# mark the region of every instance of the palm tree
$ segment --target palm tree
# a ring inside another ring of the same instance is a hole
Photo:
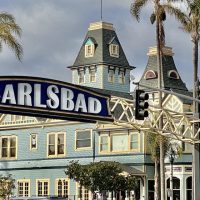
[[[198,0],[186,0],[187,6],[187,12],[184,13],[179,9],[171,4],[166,5],[165,7],[166,9],[170,14],[175,16],[181,24],[182,26],[182,30],[190,34],[193,48],[192,49],[193,53],[192,51],[193,73],[193,98],[198,98],[198,90],[199,85],[198,74],[198,47],[200,39],[200,1]],[[199,199],[198,192],[198,183],[196,182],[196,178],[198,181],[199,177],[194,176],[193,177],[193,192],[193,198],[195,199]],[[199,152],[195,149],[199,148],[199,144],[195,144],[193,150],[193,162],[194,166],[193,167],[195,173],[196,169],[194,162],[195,164],[196,162],[196,157],[199,157]],[[198,106],[199,106],[197,102],[193,101],[193,113],[194,115],[199,112],[198,110]],[[195,125],[193,129],[195,133]]]
[[[156,23],[156,36],[157,56],[158,77],[158,88],[161,89],[162,87],[161,77],[162,75],[162,48],[164,47],[165,43],[165,36],[163,23],[166,19],[166,14],[164,9],[162,5],[159,0],[155,0],[153,1],[152,1],[154,5],[154,9],[152,14],[151,15],[150,20],[152,24]],[[159,146],[160,150],[160,180],[161,186],[160,184],[161,194],[161,199],[164,200],[165,198],[165,181],[164,160],[164,142],[162,142],[166,139],[162,135],[160,138],[160,142]],[[140,12],[143,7],[148,3],[148,0],[134,0],[134,1],[131,5],[131,13],[139,22],[140,16]],[[162,93],[163,92],[159,91],[159,103],[160,113],[162,109]],[[162,130],[163,125],[163,121],[162,117],[160,117],[159,124],[159,129]],[[158,197],[160,195],[158,194],[155,196]],[[156,183],[157,185],[160,183]]]
[[[13,50],[17,58],[17,59],[21,61],[23,53],[23,50],[21,44],[19,44],[15,36],[21,37],[21,29],[17,23],[15,22],[15,18],[10,14],[3,12],[4,13],[0,13],[0,50],[1,52],[3,43],[7,45],[7,46]]]

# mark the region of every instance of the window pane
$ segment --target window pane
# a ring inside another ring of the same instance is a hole
[[[58,196],[61,197],[62,195],[62,181],[60,179],[58,182]]]
[[[108,149],[108,136],[101,136],[101,142],[100,151],[107,151]]]
[[[44,182],[44,196],[47,196],[48,194],[48,182]]]
[[[55,145],[49,145],[49,155],[55,155]]]
[[[8,157],[8,148],[2,148],[2,157]]]
[[[77,132],[76,135],[77,139],[76,137],[76,147],[79,148],[87,147],[91,147],[91,132],[89,131],[80,131],[82,132]]]
[[[42,182],[38,181],[38,196],[42,196]]]
[[[18,196],[22,197],[23,195],[23,184],[24,183],[20,182],[18,184]]]
[[[55,135],[49,135],[49,144],[55,144]]]
[[[91,133],[89,132],[91,131],[82,131],[84,132],[80,131],[82,132],[77,132],[77,139],[80,140],[84,140],[90,138]]]
[[[112,151],[127,151],[128,149],[128,135],[123,134],[121,135],[113,135],[112,138]]]
[[[138,149],[139,142],[138,141],[138,134],[131,134],[130,148],[133,149]]]
[[[64,145],[62,144],[60,145],[58,145],[58,154],[64,154]]]
[[[89,139],[85,140],[78,140],[77,143],[77,148],[88,147],[92,146],[91,145],[91,140]]]
[[[8,145],[8,138],[2,138],[2,147],[7,147]]]
[[[185,189],[192,189],[192,177],[188,177],[186,180],[186,186],[187,188]]]
[[[15,157],[16,155],[16,148],[10,148],[10,157]]]
[[[179,179],[175,177],[173,177],[173,188],[176,189],[180,189],[180,179]]]
[[[10,147],[15,147],[16,145],[16,138],[12,137],[14,138],[10,138]]]
[[[64,154],[64,134],[58,134],[58,144],[57,148],[58,152],[56,153],[60,154]]]

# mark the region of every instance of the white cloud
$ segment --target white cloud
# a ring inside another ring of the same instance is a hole
[[[0,4],[2,11],[6,11],[11,13],[16,17],[17,23],[21,26],[23,31],[22,40],[24,51],[23,63],[18,62],[8,48],[4,48],[0,55],[1,74],[4,75],[23,75],[40,76],[67,81],[71,81],[71,75],[66,69],[66,67],[72,65],[78,53],[84,39],[89,23],[100,20],[100,0],[96,1],[92,0],[8,0],[2,0]],[[155,26],[152,26],[149,20],[152,8],[149,4],[141,13],[141,19],[139,24],[133,19],[130,13],[130,5],[133,0],[108,0],[103,2],[103,20],[108,21],[113,23],[119,38],[130,64],[137,67],[134,72],[139,79],[147,63],[147,58],[146,54],[149,47],[155,45]],[[191,45],[189,36],[179,30],[178,25],[171,17],[167,17],[165,25],[166,35],[166,43],[173,48],[175,54],[174,59],[177,67],[184,81],[191,87],[192,78],[187,77],[191,70],[192,63],[191,54]]]

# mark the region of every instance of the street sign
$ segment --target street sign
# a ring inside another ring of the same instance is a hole
[[[109,111],[109,104],[110,96],[95,92],[85,87],[55,80],[41,78],[35,77],[28,77],[18,76],[16,77],[10,76],[6,77],[0,77],[0,112],[21,115],[34,116],[50,118],[56,118],[65,120],[69,120],[84,121],[94,122],[98,120],[103,121],[113,121],[113,120]]]

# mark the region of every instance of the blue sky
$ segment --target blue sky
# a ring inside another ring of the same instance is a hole
[[[70,82],[71,80],[71,73],[66,67],[72,65],[78,53],[84,39],[89,23],[93,22],[100,21],[100,0],[0,0],[0,4],[1,12],[5,11],[14,15],[18,24],[20,25],[23,31],[21,40],[24,50],[24,56],[22,62],[17,61],[14,54],[5,46],[0,54],[1,75],[24,75],[44,77]],[[146,55],[150,46],[155,46],[155,26],[151,25],[149,18],[152,8],[149,4],[142,10],[140,24],[133,19],[130,13],[130,7],[132,0],[103,0],[103,21],[109,22],[113,23],[125,53],[130,64],[137,68],[132,72],[138,81],[146,65],[148,57]],[[174,60],[178,70],[183,80],[187,85],[189,89],[192,87],[192,48],[190,36],[180,30],[179,25],[173,18],[167,16],[167,20],[165,24],[166,38],[166,45],[173,48],[174,56]]]

